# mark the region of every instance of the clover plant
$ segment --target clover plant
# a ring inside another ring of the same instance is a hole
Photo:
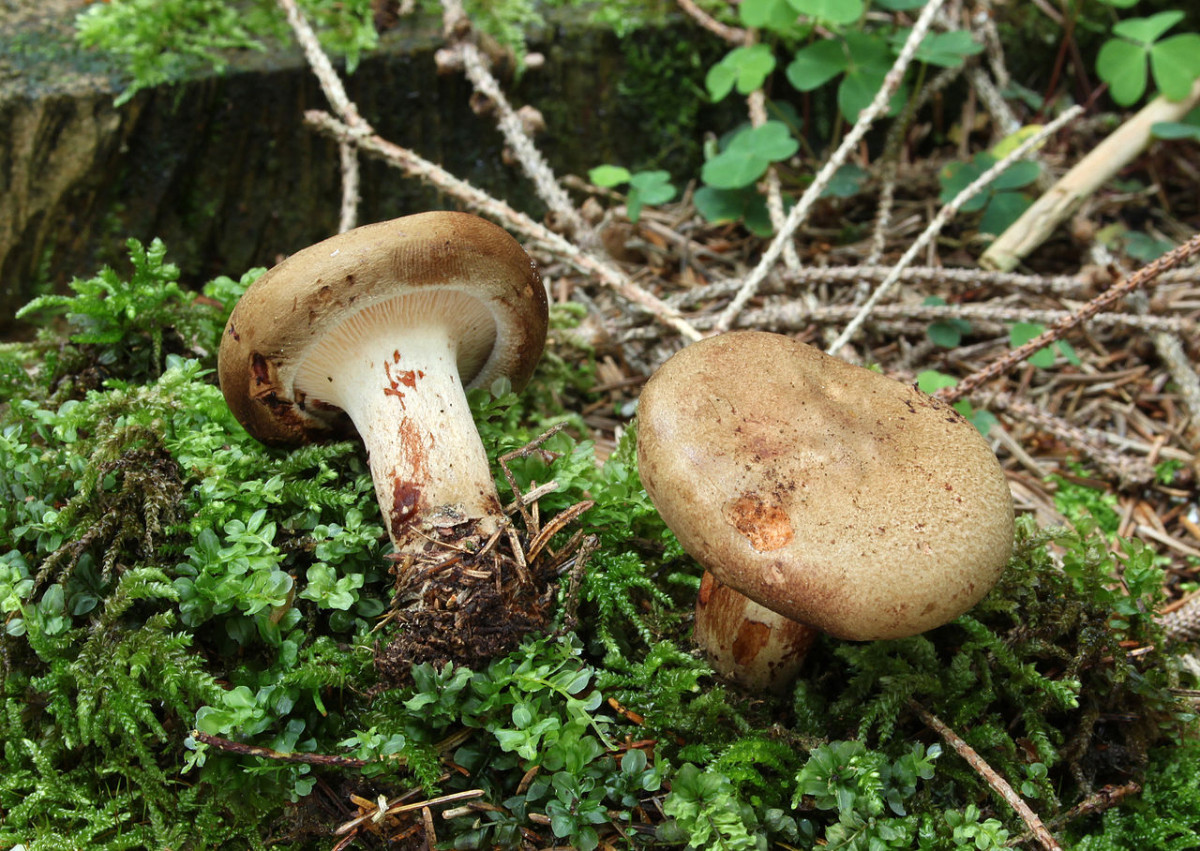
[[[1170,100],[1181,100],[1187,96],[1200,75],[1200,33],[1182,33],[1166,36],[1167,32],[1184,19],[1184,12],[1176,10],[1166,10],[1145,18],[1128,18],[1119,21],[1112,26],[1113,37],[1102,45],[1096,59],[1097,74],[1107,84],[1113,100],[1121,106],[1128,106],[1140,100],[1147,90],[1148,77],[1152,77],[1155,85]],[[1107,0],[1113,5],[1124,5]]]

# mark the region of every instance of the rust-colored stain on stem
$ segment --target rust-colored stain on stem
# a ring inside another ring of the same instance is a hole
[[[385,361],[384,366],[389,386],[384,388],[385,395],[394,396],[400,400],[402,405],[405,394],[400,388],[402,386],[411,389],[415,389],[418,379],[423,378],[425,374],[422,370],[409,370],[393,369],[393,365],[399,364],[401,355],[399,351],[395,349],[391,363]]]

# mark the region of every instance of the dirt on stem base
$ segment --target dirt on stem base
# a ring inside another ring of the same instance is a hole
[[[413,666],[427,662],[440,669],[447,661],[477,669],[515,648],[528,633],[544,632],[550,621],[555,594],[557,571],[564,555],[547,553],[526,566],[513,550],[512,538],[503,531],[486,540],[470,528],[440,529],[443,537],[418,556],[393,555],[394,595],[391,609],[384,621],[385,636],[376,644],[375,665],[383,689],[408,684]]]

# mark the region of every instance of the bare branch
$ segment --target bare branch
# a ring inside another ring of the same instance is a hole
[[[555,176],[553,171],[527,133],[521,120],[512,108],[479,49],[470,39],[470,31],[463,32],[460,22],[468,21],[461,0],[442,0],[446,37],[452,40],[452,49],[460,53],[466,75],[477,92],[486,97],[496,111],[498,127],[526,175],[533,183],[538,195],[548,206],[556,218],[584,243],[593,244],[594,238],[591,229],[584,221]]]
[[[677,309],[667,304],[632,281],[619,269],[574,245],[568,240],[505,203],[491,196],[411,151],[384,139],[372,132],[364,134],[323,111],[311,110],[304,115],[307,124],[338,140],[351,139],[360,150],[379,158],[409,175],[423,180],[452,196],[461,203],[535,242],[542,248],[612,290],[628,302],[644,310],[691,341],[701,338],[699,332],[682,317]]]
[[[728,26],[713,18],[697,6],[694,0],[677,0],[678,6],[701,27],[708,30],[723,40],[736,45],[747,44],[747,31],[738,28]]]

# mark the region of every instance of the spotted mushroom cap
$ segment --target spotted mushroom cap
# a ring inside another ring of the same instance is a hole
[[[517,390],[526,385],[543,350],[548,320],[547,298],[536,267],[518,243],[502,228],[471,214],[440,211],[417,214],[353,229],[299,251],[264,274],[248,288],[229,318],[219,353],[220,384],[232,411],[252,435],[267,444],[295,444],[326,438],[350,428],[339,410],[320,400],[320,388],[296,386],[297,373],[306,353],[326,334],[349,319],[386,308],[392,300],[407,299],[405,311],[429,309],[430,321],[439,321],[438,314],[462,313],[464,300],[481,319],[470,323],[472,337],[460,341],[457,360],[461,382],[468,390],[506,376]]]
[[[911,636],[947,622],[976,604],[998,580],[1011,551],[1013,536],[1012,496],[996,458],[979,432],[951,407],[903,383],[847,363],[782,335],[747,330],[708,338],[679,351],[653,375],[640,397],[638,420],[638,456],[642,480],[654,504],[686,550],[719,580],[769,609],[843,639],[870,640]]]

